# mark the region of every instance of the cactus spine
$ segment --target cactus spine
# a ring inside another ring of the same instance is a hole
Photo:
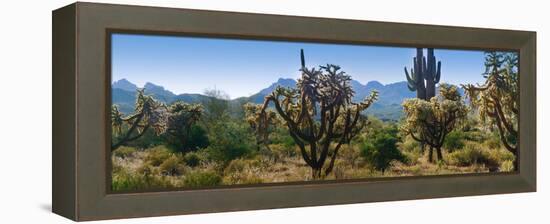
[[[427,59],[423,55],[423,48],[417,48],[416,56],[413,60],[413,67],[409,73],[406,67],[404,69],[406,75],[409,91],[417,91],[417,98],[425,100],[428,100],[435,96],[435,85],[439,82],[441,73],[441,64],[440,60],[436,65],[436,60],[433,48],[427,48]]]

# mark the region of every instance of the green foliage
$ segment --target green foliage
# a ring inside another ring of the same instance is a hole
[[[259,160],[251,159],[243,160],[245,159],[237,159],[230,162],[224,171],[224,183],[229,184],[256,184],[264,182],[257,174],[260,170],[262,166],[261,162]]]
[[[222,182],[222,177],[214,172],[212,171],[194,171],[186,174],[183,181],[184,181],[184,186],[186,187],[190,187],[194,188],[199,187],[203,187],[216,186],[221,184]]]
[[[451,131],[446,137],[442,146],[450,152],[452,152],[458,149],[460,149],[464,147],[465,143],[464,142],[465,137],[466,139],[466,135],[465,133],[461,131],[455,130],[456,131]]]
[[[399,161],[404,162],[405,158],[402,153],[398,149],[396,144],[398,139],[391,134],[393,129],[388,129],[390,130],[382,131],[377,133],[371,138],[370,142],[365,142],[361,147],[361,154],[374,168],[383,172],[390,167],[392,161]]]
[[[479,164],[492,165],[499,162],[497,162],[491,159],[488,152],[482,149],[482,146],[476,143],[468,143],[463,150],[458,150],[449,154],[449,163],[460,166],[469,166]]]
[[[174,176],[177,175],[181,175],[185,172],[185,168],[186,168],[183,164],[181,157],[177,156],[173,153],[172,155],[161,163],[159,167],[161,174],[166,175]]]
[[[402,143],[400,144],[401,148],[403,151],[412,152],[417,151],[421,151],[420,144],[420,143],[409,136],[405,136],[403,139]]]
[[[133,147],[122,146],[113,151],[113,155],[117,157],[124,158],[131,157],[136,151],[137,150]]]
[[[166,128],[166,132],[165,134],[167,143],[178,151],[183,152],[194,150],[196,149],[196,144],[198,143],[203,145],[208,143],[204,130],[194,125],[200,118],[204,108],[199,104],[189,104],[177,101],[170,105],[168,108],[169,113],[167,117]]]
[[[210,131],[210,136],[211,142],[208,148],[206,149],[213,160],[226,163],[234,159],[239,158],[244,156],[252,151],[252,137],[243,123],[238,123],[231,121],[229,121],[223,124],[214,125]]]
[[[209,145],[209,141],[208,137],[207,132],[203,127],[196,125],[195,125],[191,127],[190,132],[183,146],[185,148],[196,150],[200,149],[205,148]]]
[[[172,155],[172,153],[169,149],[164,146],[157,146],[155,147],[147,150],[148,152],[145,158],[144,157],[145,162],[146,162],[154,166],[158,166],[160,165],[167,159]]]
[[[204,108],[204,112],[202,120],[207,129],[211,129],[211,126],[216,125],[222,123],[230,118],[229,113],[230,106],[228,100],[229,102],[229,96],[220,90],[214,89],[210,89],[203,92],[207,97],[202,103]]]
[[[507,160],[502,163],[501,164],[499,168],[500,171],[503,172],[510,172],[514,171],[514,165],[513,161],[509,160]]]
[[[187,165],[191,167],[195,167],[199,165],[200,165],[201,161],[202,160],[200,154],[196,152],[189,152],[185,154],[183,160],[185,163]]]
[[[123,191],[142,190],[163,189],[175,187],[169,180],[162,176],[156,176],[144,174],[135,174],[123,169],[113,173],[112,179],[112,183],[111,187],[113,191]]]

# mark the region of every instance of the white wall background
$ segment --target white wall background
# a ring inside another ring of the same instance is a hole
[[[544,1],[518,0],[483,1],[477,0],[445,1],[397,0],[369,1],[335,0],[330,1],[268,0],[233,0],[229,1],[203,0],[180,1],[112,0],[99,2],[248,12],[400,22],[527,30],[538,31],[538,140],[538,193],[533,193],[453,198],[315,207],[164,217],[109,221],[99,223],[222,223],[226,224],[269,223],[444,223],[548,223],[550,202],[549,175],[550,166],[549,149],[550,120],[547,116],[550,112],[548,98],[550,94],[548,70],[545,63],[550,63],[550,43],[549,8]],[[1,1],[0,10],[0,162],[0,223],[69,223],[67,219],[50,213],[51,201],[51,10],[73,3],[68,0],[35,1]]]

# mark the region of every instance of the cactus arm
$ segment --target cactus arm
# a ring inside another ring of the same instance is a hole
[[[412,91],[416,91],[416,82],[413,70],[411,68],[411,72],[410,74],[414,77],[412,78],[411,78],[408,72],[406,67],[404,67],[404,71],[406,75],[407,81],[407,85],[409,90]]]
[[[441,61],[439,61],[437,65],[437,70],[435,76],[435,83],[439,83],[441,74]]]
[[[302,48],[300,51],[301,65],[303,69],[305,66],[305,61],[304,52]]]

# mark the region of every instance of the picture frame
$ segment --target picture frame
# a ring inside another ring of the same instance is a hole
[[[53,11],[53,65],[52,69],[53,97],[52,194],[53,212],[76,221],[186,214],[341,204],[450,197],[527,192],[536,192],[536,32],[398,23],[228,12],[104,4],[78,2]],[[112,193],[109,187],[110,153],[110,81],[110,36],[112,32],[185,36],[214,37],[315,42],[322,43],[369,44],[386,46],[437,47],[452,49],[495,50],[510,50],[519,52],[520,81],[519,149],[519,170],[511,173],[375,178],[363,180],[313,181],[309,182],[235,186],[198,189],[178,189],[167,191]]]

